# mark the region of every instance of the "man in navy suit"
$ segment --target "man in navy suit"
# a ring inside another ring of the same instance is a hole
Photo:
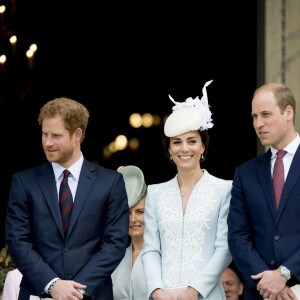
[[[269,83],[260,87],[255,91],[252,101],[252,115],[254,127],[262,145],[269,148],[265,153],[237,167],[234,177],[228,221],[228,243],[233,258],[245,281],[245,300],[266,299],[297,299],[290,287],[299,283],[300,277],[300,149],[300,138],[295,129],[295,119],[296,105],[294,96],[290,89],[283,84]],[[284,171],[284,185],[278,209],[276,207],[272,179],[274,165],[278,150],[285,150],[287,154],[283,157]]]
[[[42,145],[48,162],[42,165],[13,175],[7,210],[6,227],[6,238],[10,253],[14,262],[23,275],[20,287],[19,300],[29,300],[31,296],[37,296],[59,300],[67,299],[113,300],[111,274],[122,259],[126,250],[128,236],[129,210],[125,184],[121,173],[101,167],[86,160],[81,151],[81,144],[84,139],[89,117],[89,113],[85,106],[78,102],[67,98],[57,98],[48,102],[41,108],[38,121],[42,129]],[[68,181],[74,201],[68,231],[64,233],[58,198],[59,188],[65,168],[71,172]]]

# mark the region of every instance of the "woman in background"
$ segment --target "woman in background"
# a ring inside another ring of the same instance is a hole
[[[144,211],[146,192],[147,190],[143,173],[137,166],[129,165],[117,170],[124,175],[123,176],[128,197],[128,204],[130,209],[129,230],[130,244],[127,249],[124,257],[112,275],[114,300],[146,300],[146,289],[143,266],[140,257],[143,246],[144,220]]]

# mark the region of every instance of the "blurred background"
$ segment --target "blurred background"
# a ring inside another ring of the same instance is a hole
[[[144,171],[147,184],[168,180],[177,172],[164,155],[161,139],[165,117],[172,112],[173,103],[168,99],[168,93],[177,101],[181,102],[190,97],[202,96],[202,87],[207,80],[214,80],[207,90],[214,126],[210,131],[211,142],[204,166],[212,175],[232,180],[235,168],[243,162],[255,156],[257,152],[256,137],[252,127],[251,108],[252,95],[257,85],[257,1],[222,1],[198,1],[195,6],[190,3],[166,4],[119,2],[106,3],[63,1],[11,0],[0,2],[6,9],[0,15],[0,126],[1,130],[0,163],[0,203],[1,207],[0,244],[4,244],[4,223],[6,206],[12,173],[43,163],[45,159],[41,144],[41,132],[37,119],[40,107],[48,100],[58,97],[70,97],[83,103],[89,110],[91,115],[86,138],[82,145],[83,154],[88,159],[106,167],[116,169],[121,165],[135,164]],[[135,113],[138,117],[135,129],[129,122],[130,116]],[[9,39],[16,35],[16,43]],[[37,46],[28,53],[32,45]],[[1,62],[4,53],[6,60]]]

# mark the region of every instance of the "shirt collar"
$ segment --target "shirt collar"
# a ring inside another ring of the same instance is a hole
[[[78,183],[79,180],[80,172],[82,167],[83,161],[83,156],[81,152],[81,155],[79,159],[71,166],[68,169],[71,173],[74,178]],[[60,164],[53,162],[52,165],[55,177],[55,180],[58,181],[63,172],[65,168],[60,165]]]
[[[300,143],[300,138],[298,133],[296,133],[296,136],[294,140],[283,149],[284,150],[293,155],[295,154],[298,147]],[[275,148],[270,147],[272,155],[271,159],[273,159],[276,155],[278,151],[279,150],[273,149]]]

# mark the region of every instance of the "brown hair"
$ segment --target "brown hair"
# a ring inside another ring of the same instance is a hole
[[[205,148],[203,154],[203,159],[201,156],[200,162],[203,162],[207,156],[210,139],[209,135],[208,130],[206,130],[202,131],[198,130],[201,140],[204,145]],[[175,164],[170,158],[169,150],[170,144],[170,138],[163,134],[162,139],[162,140],[164,151],[169,161],[172,165],[176,165]]]
[[[60,98],[56,98],[47,102],[41,109],[38,117],[38,121],[41,126],[44,119],[49,118],[53,118],[58,116],[62,117],[65,127],[72,135],[78,127],[82,130],[82,134],[81,143],[84,139],[86,130],[88,123],[89,116],[89,112],[85,106],[78,102],[68,98],[62,97]]]

